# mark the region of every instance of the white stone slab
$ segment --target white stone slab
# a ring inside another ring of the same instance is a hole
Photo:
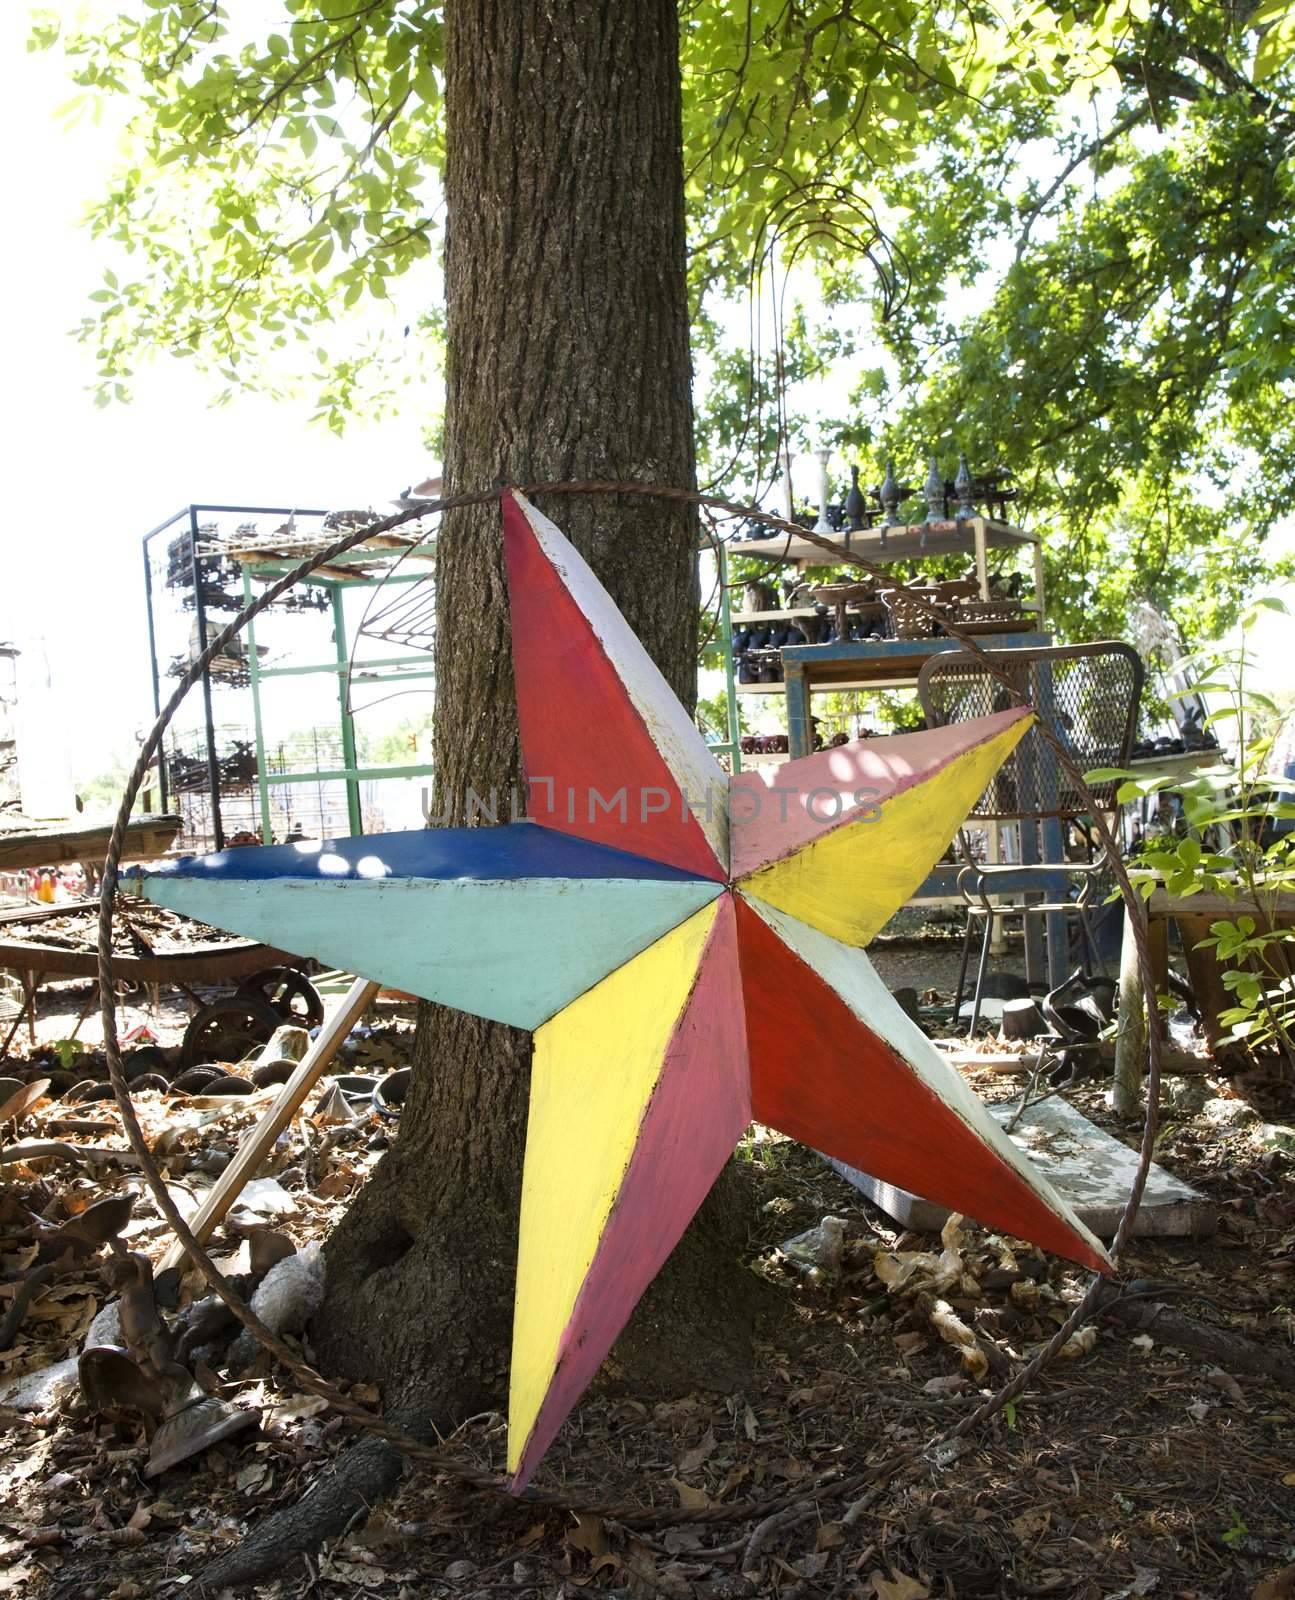
[[[1138,1154],[1091,1122],[1058,1095],[1031,1106],[1009,1136],[1093,1233],[1106,1240],[1115,1234],[1136,1170]],[[1135,1236],[1187,1237],[1213,1234],[1217,1220],[1214,1206],[1198,1192],[1153,1162],[1133,1232]],[[949,1211],[893,1185],[886,1184],[838,1161],[830,1163],[870,1200],[907,1229],[939,1232]],[[1005,1124],[1016,1111],[1016,1101],[987,1108],[999,1123]]]
[[[55,1408],[73,1392],[78,1382],[78,1357],[72,1356],[4,1383],[0,1388],[0,1408],[23,1412],[43,1412]]]

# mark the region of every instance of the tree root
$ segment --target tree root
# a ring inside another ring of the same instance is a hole
[[[61,1141],[35,1140],[10,1146],[0,1151],[0,1165],[44,1159],[55,1158],[67,1161],[75,1165],[83,1166],[92,1161],[111,1161],[123,1166],[136,1167],[140,1165],[139,1159],[132,1151],[90,1146],[74,1146]]]
[[[299,1501],[266,1519],[235,1547],[209,1563],[198,1576],[198,1594],[214,1596],[223,1589],[240,1589],[284,1569],[285,1563],[295,1556],[312,1553],[326,1540],[342,1533],[354,1518],[390,1494],[400,1478],[406,1461],[396,1448],[375,1437],[364,1437],[351,1447],[330,1470],[314,1480]],[[433,1435],[425,1414],[414,1416],[392,1416],[392,1422],[417,1437],[429,1440]]]
[[[1126,1325],[1153,1333],[1159,1342],[1208,1358],[1230,1372],[1273,1378],[1287,1388],[1295,1388],[1295,1362],[1279,1353],[1242,1336],[1178,1314],[1154,1296],[1170,1292],[1164,1287],[1140,1279],[1127,1285],[1107,1284],[1097,1308],[1104,1316],[1116,1318]]]
[[[29,1271],[21,1281],[6,1316],[0,1322],[0,1351],[6,1351],[11,1347],[20,1329],[28,1307],[33,1297],[54,1276],[58,1263],[50,1262]]]

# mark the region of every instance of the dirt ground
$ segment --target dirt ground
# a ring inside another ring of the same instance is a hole
[[[1255,1350],[1273,1368],[1295,1368],[1295,1153],[1272,1128],[1295,1120],[1295,1098],[1272,1070],[1237,1079],[1187,1078],[1159,1133],[1157,1160],[1214,1202],[1218,1230],[1205,1240],[1135,1240],[1120,1270],[1169,1316],[1222,1337],[1213,1355],[1182,1346],[1161,1328],[1104,1317],[1011,1406],[951,1448],[937,1441],[1049,1338],[1087,1285],[1083,1272],[970,1226],[945,1240],[905,1234],[811,1153],[781,1138],[756,1138],[743,1151],[751,1187],[750,1267],[774,1283],[787,1313],[763,1338],[754,1376],[733,1390],[656,1400],[617,1391],[614,1360],[562,1431],[534,1485],[575,1510],[509,1499],[411,1470],[400,1489],[312,1559],[297,1559],[249,1592],[266,1597],[359,1595],[568,1600],[577,1595],[917,1599],[930,1596],[1056,1596],[1060,1600],[1273,1600],[1295,1596],[1295,1394],[1287,1380],[1244,1369]],[[238,1544],[262,1517],[294,1502],[354,1435],[350,1426],[258,1365],[219,1392],[263,1410],[263,1425],[149,1481],[142,1474],[149,1447],[132,1413],[94,1419],[73,1389],[44,1408],[0,1411],[0,1593],[105,1600],[194,1592],[206,1561]],[[299,1123],[272,1165],[291,1208],[274,1221],[299,1247],[325,1236],[376,1161],[392,1127],[368,1111],[342,1130],[311,1117]],[[32,1216],[55,1224],[100,1197],[142,1187],[129,1168],[92,1155],[0,1166],[0,1314],[33,1257]],[[0,1358],[0,1384],[75,1354],[107,1294],[102,1255],[63,1265]],[[145,1092],[139,1111],[179,1187],[209,1180],[262,1105],[258,1099],[209,1112]],[[941,941],[879,950],[876,963],[888,982],[951,994],[959,946]],[[811,1274],[779,1247],[828,1216],[844,1219],[845,1249],[839,1270]],[[409,1014],[392,1011],[352,1053],[349,1068],[383,1073],[402,1063],[410,1038]],[[476,1467],[502,1467],[503,1417],[474,1417],[447,1444]],[[38,1037],[52,1042],[80,1009],[85,989],[66,985],[41,1000]],[[129,1247],[159,1259],[170,1236],[144,1193],[125,1234]],[[1132,1145],[1139,1130],[1114,1123],[1095,1080],[1066,1089],[1072,1104]],[[143,999],[121,1022],[149,1021],[165,1047],[178,1041],[186,1007],[171,999],[155,1017]],[[86,1148],[122,1148],[115,1106],[94,1102],[100,1133],[64,1137]],[[38,1138],[71,1108],[48,1100],[3,1141]],[[1019,1093],[1019,1077],[969,1074],[987,1100]],[[943,1307],[973,1335],[974,1350],[950,1340]],[[0,1072],[22,1073],[29,1060],[24,1037]],[[866,1489],[857,1479],[885,1462],[891,1470]],[[218,1255],[240,1242],[218,1234]]]

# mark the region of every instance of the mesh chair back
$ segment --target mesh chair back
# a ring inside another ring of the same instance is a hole
[[[1134,740],[1144,673],[1141,658],[1131,646],[1114,640],[1077,645],[987,651],[989,661],[1005,674],[1070,753],[1080,774],[1097,767],[1126,768]],[[979,820],[1069,819],[1091,812],[1093,803],[1062,773],[1054,751],[1033,727],[1022,739],[968,815]],[[919,675],[919,695],[929,726],[945,725],[1004,710],[1016,703],[979,657],[968,652],[952,652],[928,658]],[[1092,793],[1100,807],[1112,808],[1117,782],[1092,784]]]

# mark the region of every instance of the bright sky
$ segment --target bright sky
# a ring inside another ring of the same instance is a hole
[[[10,154],[6,184],[6,248],[0,261],[0,304],[4,309],[3,347],[9,374],[2,396],[7,518],[0,569],[0,636],[25,646],[28,668],[38,667],[43,639],[62,715],[42,714],[42,736],[67,739],[70,771],[83,780],[103,769],[113,755],[133,753],[134,734],[152,721],[140,540],[146,531],[189,502],[392,508],[385,503],[424,471],[423,415],[412,413],[374,427],[355,422],[341,439],[308,421],[309,409],[248,397],[220,410],[209,407],[214,388],[180,360],[142,370],[133,404],[98,410],[87,390],[94,378],[93,353],[69,337],[102,273],[103,258],[77,219],[113,164],[113,140],[86,121],[67,131],[52,114],[72,93],[59,53],[26,54],[27,7],[0,7],[0,139]]]

